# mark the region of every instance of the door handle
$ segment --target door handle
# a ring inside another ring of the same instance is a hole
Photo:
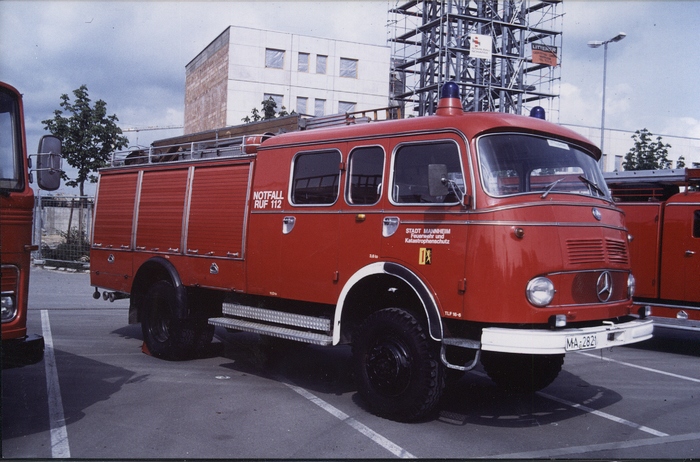
[[[686,250],[685,252],[685,256],[687,257],[691,257],[691,256],[695,255],[695,252],[691,250]]]
[[[383,237],[390,237],[396,232],[398,228],[400,223],[400,218],[391,216],[393,217],[384,217],[383,222],[382,233]]]
[[[285,216],[283,219],[283,234],[289,234],[292,230],[294,227],[296,219],[292,216]]]

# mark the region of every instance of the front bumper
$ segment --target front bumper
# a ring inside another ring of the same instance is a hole
[[[43,359],[44,351],[44,337],[33,334],[21,338],[2,340],[2,369],[31,365],[39,362]]]
[[[600,326],[581,328],[566,328],[557,330],[535,329],[487,328],[482,330],[481,344],[484,351],[526,354],[562,354],[573,351],[592,350],[607,348],[640,342],[651,338],[653,331],[653,321],[647,318],[618,323],[607,322]]]

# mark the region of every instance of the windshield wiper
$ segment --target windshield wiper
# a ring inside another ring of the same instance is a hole
[[[582,175],[579,175],[578,178],[593,189],[598,192],[599,195],[605,197],[605,192],[594,182]]]
[[[542,199],[546,198],[556,185],[562,181],[563,181],[564,178],[561,178],[549,184],[544,192],[541,196]]]

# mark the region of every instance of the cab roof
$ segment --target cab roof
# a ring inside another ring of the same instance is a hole
[[[600,149],[584,137],[569,129],[537,118],[494,112],[463,112],[456,115],[434,115],[405,119],[374,122],[343,126],[338,126],[286,133],[271,137],[260,145],[259,151],[286,146],[348,141],[357,139],[389,136],[393,137],[419,133],[454,131],[462,133],[469,141],[483,134],[501,132],[514,132],[538,134],[567,141],[583,147],[593,155],[595,159],[599,159],[601,155]]]

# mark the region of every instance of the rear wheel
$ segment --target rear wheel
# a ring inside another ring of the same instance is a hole
[[[550,355],[516,354],[482,351],[481,361],[488,376],[500,387],[513,391],[523,393],[531,393],[544,388],[553,382],[561,370],[564,360],[564,354]]]
[[[412,421],[423,417],[431,411],[437,403],[444,387],[444,371],[439,360],[438,345],[428,338],[423,328],[416,318],[406,311],[395,308],[389,308],[374,313],[368,317],[360,327],[353,342],[353,359],[355,376],[358,383],[358,391],[372,412],[380,416],[400,421]]]
[[[209,334],[197,328],[197,325],[191,321],[179,319],[177,313],[182,311],[174,288],[170,282],[161,280],[152,285],[144,298],[142,308],[142,333],[148,349],[153,356],[166,359],[182,359],[192,354],[200,336]]]

